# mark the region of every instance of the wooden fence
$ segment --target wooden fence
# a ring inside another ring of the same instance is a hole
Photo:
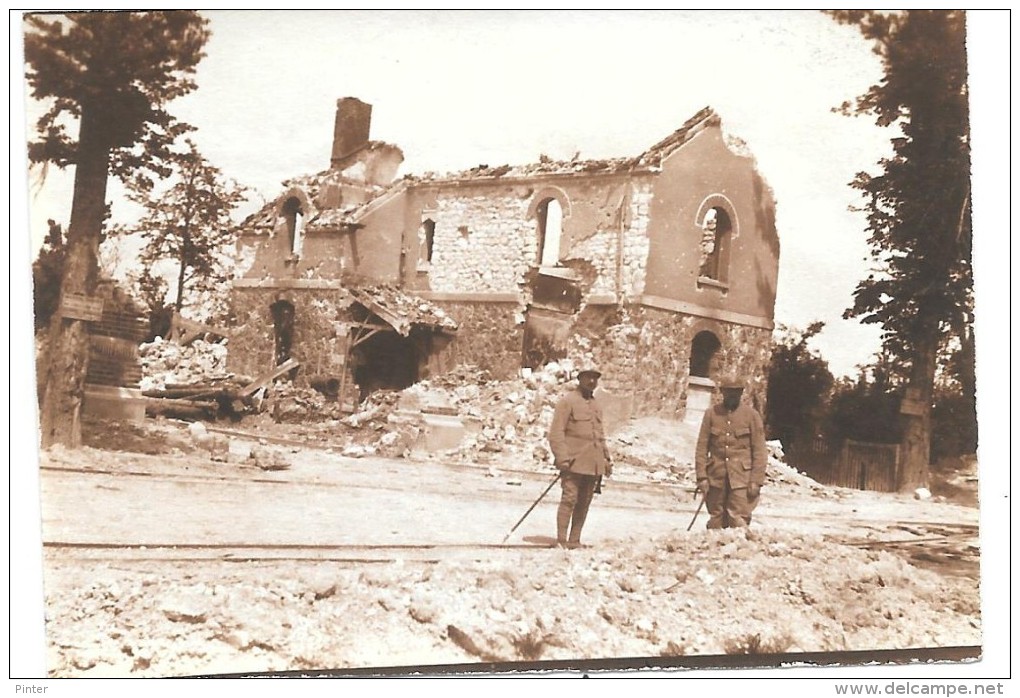
[[[808,442],[796,443],[785,452],[789,464],[823,484],[858,489],[890,492],[896,491],[899,471],[899,445],[865,442],[847,439],[841,444],[832,443],[820,437]]]

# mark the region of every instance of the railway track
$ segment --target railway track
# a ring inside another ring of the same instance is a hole
[[[291,561],[324,562],[353,565],[404,562],[431,564],[453,559],[482,561],[502,552],[516,552],[548,554],[556,552],[551,538],[521,543],[356,544],[262,544],[228,543],[218,544],[122,543],[44,541],[44,550],[64,560],[135,562],[159,561],[230,562],[242,563]],[[957,567],[956,573],[967,574],[976,571],[980,557],[980,549],[976,542],[977,526],[939,523],[933,526],[940,534],[910,538],[878,539],[831,535],[824,536],[825,540],[838,544],[900,554],[923,566]],[[901,522],[889,522],[892,529]],[[918,531],[916,522],[911,528]]]
[[[44,542],[44,550],[66,560],[119,561],[123,562],[166,561],[272,562],[277,561],[301,561],[355,564],[390,563],[401,561],[432,563],[453,559],[485,559],[500,551],[533,551],[546,553],[553,552],[551,542],[503,544],[468,543],[464,544],[334,545],[194,544],[150,544],[146,545],[107,543]]]
[[[128,529],[95,532],[93,540],[80,540],[79,531],[53,530],[44,544],[44,551],[61,559],[134,562],[159,561],[202,561],[245,562],[300,561],[355,565],[403,561],[429,563],[452,559],[483,560],[508,552],[550,554],[551,538],[522,543],[496,544],[506,529],[500,528],[492,543],[454,542],[421,543],[409,542],[379,544],[277,544],[273,542],[223,541],[216,543],[191,543],[185,533],[178,542],[155,531],[143,546]],[[798,511],[786,503],[756,515],[756,521],[781,528],[795,521],[831,542],[866,549],[883,549],[900,555],[918,565],[967,576],[977,576],[980,552],[977,523],[858,517],[851,524],[823,512]],[[279,485],[323,490],[356,492],[408,492],[407,481],[382,478],[362,466],[363,472],[335,470],[263,473],[253,468],[221,470],[213,463],[184,472],[171,470],[159,460],[147,459],[112,467],[107,463],[86,467],[63,464],[42,465],[41,471],[57,477],[79,474],[97,477],[90,486],[98,497],[105,489],[130,491],[160,481],[229,487],[241,484],[273,485],[273,491],[288,496]],[[676,530],[681,531],[698,503],[679,485],[619,482],[610,483],[623,497],[603,496],[597,506],[608,510],[656,512],[663,531],[671,516],[681,514]],[[518,503],[534,500],[536,486],[545,481],[545,473],[505,471],[496,479],[478,477],[477,483],[489,483],[472,489],[470,499],[486,505],[499,502],[501,509],[489,509],[492,518],[505,518],[507,528],[516,517]],[[414,496],[449,494],[449,487],[426,476],[416,481]],[[507,487],[506,477],[514,479],[516,487]]]

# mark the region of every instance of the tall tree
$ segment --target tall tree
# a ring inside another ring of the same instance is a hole
[[[905,364],[908,377],[903,408],[901,490],[908,490],[928,482],[932,407],[937,360],[944,333],[956,332],[964,343],[970,342],[972,299],[970,161],[965,15],[963,11],[917,10],[890,12],[857,10],[831,12],[836,21],[854,25],[871,41],[884,66],[884,78],[853,103],[844,104],[844,112],[873,115],[879,125],[896,127],[900,134],[892,139],[893,155],[879,163],[878,174],[859,173],[852,185],[866,195],[871,249],[878,270],[859,284],[846,315],[882,325],[884,348]]]
[[[224,249],[236,239],[236,229],[231,218],[233,210],[245,200],[245,189],[227,178],[201,155],[194,143],[188,140],[186,152],[171,152],[165,162],[171,174],[166,189],[154,192],[148,182],[133,181],[129,185],[129,197],[145,209],[144,217],[129,230],[138,233],[146,240],[139,259],[145,276],[152,277],[154,267],[165,260],[170,261],[176,266],[176,312],[182,311],[188,291],[209,291],[225,279],[226,269],[223,257]]]
[[[24,54],[31,96],[50,106],[37,125],[39,139],[29,144],[29,157],[32,162],[52,162],[60,167],[75,166],[75,177],[61,294],[87,295],[94,293],[98,275],[98,250],[102,234],[108,176],[112,172],[122,178],[146,178],[145,166],[160,168],[152,158],[188,128],[178,123],[163,109],[166,103],[195,89],[193,74],[209,35],[207,21],[192,11],[157,11],[149,12],[91,12],[54,15],[26,14]],[[62,317],[58,311],[52,319],[41,420],[43,448],[58,442],[73,447],[81,445],[80,410],[88,359],[88,338],[85,324],[80,320]],[[78,139],[68,136],[67,126],[77,123]]]

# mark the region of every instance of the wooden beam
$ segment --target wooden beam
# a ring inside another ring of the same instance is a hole
[[[195,417],[206,417],[217,414],[218,404],[214,402],[202,402],[178,399],[158,398],[145,398],[145,409],[147,414],[156,415],[174,414],[179,415],[187,415]]]
[[[374,335],[384,330],[382,328],[379,328],[368,331],[366,334],[360,336],[349,345],[353,347],[367,340]],[[386,328],[388,330],[393,332],[392,328]]]
[[[272,371],[257,378],[252,382],[235,393],[235,397],[240,398],[248,397],[259,389],[268,386],[272,381],[290,371],[300,366],[301,363],[292,358],[278,366]]]
[[[205,334],[213,335],[219,337],[229,338],[231,335],[230,331],[210,325],[186,319],[179,314],[175,312],[172,317],[169,334],[170,338],[174,339],[180,344],[185,345],[190,343],[199,337]]]

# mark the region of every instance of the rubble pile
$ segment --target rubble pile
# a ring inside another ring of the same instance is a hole
[[[444,459],[474,464],[504,465],[522,469],[542,470],[552,463],[548,445],[548,432],[557,399],[572,386],[577,364],[569,359],[551,363],[537,370],[522,369],[521,374],[513,380],[492,381],[486,372],[472,366],[463,366],[437,379],[421,381],[400,392],[374,392],[356,413],[340,420],[346,426],[378,434],[367,443],[347,447],[346,455],[379,455],[399,458],[413,453],[422,428],[421,413],[453,414],[459,416],[466,429],[459,447],[433,455]],[[693,488],[696,484],[694,459],[699,426],[662,418],[649,417],[633,420],[607,439],[614,459],[614,477],[664,482]],[[768,442],[769,453],[765,484],[808,489],[821,494],[828,489],[786,463],[780,441]]]
[[[812,493],[819,494],[829,492],[830,488],[820,484],[809,476],[799,471],[785,462],[785,457],[782,445],[779,440],[766,442],[769,450],[768,463],[766,473],[766,484],[809,489]]]
[[[733,529],[695,535],[635,536],[598,549],[579,551],[504,552],[473,561],[458,559],[423,565],[403,560],[371,566],[344,566],[272,561],[247,564],[207,561],[137,574],[109,562],[77,569],[59,561],[46,589],[50,676],[58,677],[175,676],[371,667],[427,666],[479,662],[522,662],[736,654],[846,652],[980,644],[980,607],[976,581],[949,578],[912,566],[890,553],[834,544],[816,536],[785,531]]]
[[[548,456],[544,445],[555,402],[562,390],[562,385],[573,379],[574,365],[569,361],[548,365],[539,371],[523,369],[520,377],[506,381],[492,381],[487,372],[474,366],[462,365],[438,378],[421,381],[401,391],[377,391],[368,396],[356,412],[339,420],[345,426],[378,434],[374,443],[357,445],[346,450],[353,455],[382,455],[400,457],[414,452],[424,425],[423,414],[449,415],[461,418],[466,434],[458,447],[436,454],[446,459],[487,462],[495,453],[517,458],[523,454],[538,467]]]
[[[547,447],[547,433],[556,402],[575,375],[575,364],[570,359],[551,363],[535,371],[525,368],[516,379],[501,381],[489,380],[486,373],[473,367],[464,367],[437,380],[422,381],[404,391],[396,406],[428,413],[458,415],[465,426],[466,435],[457,448],[442,454],[446,458],[476,463],[500,460],[511,462],[520,467],[541,468],[552,459]]]
[[[608,443],[614,458],[614,477],[636,477],[658,482],[668,482],[693,488],[696,483],[694,464],[695,447],[697,438],[697,427],[673,420],[651,417],[634,419],[609,438]]]
[[[268,409],[277,423],[297,424],[316,421],[337,420],[344,416],[339,402],[312,388],[300,387],[289,381],[280,381],[273,384],[268,394]]]
[[[170,386],[215,381],[230,377],[226,369],[227,351],[226,343],[211,343],[198,338],[185,346],[156,336],[153,342],[140,344],[139,352],[143,376],[140,382],[140,387],[143,391],[152,390],[162,390]]]
[[[533,370],[524,367],[515,379],[496,381],[484,370],[472,365],[461,365],[441,376],[419,382],[402,391],[375,391],[351,415],[343,412],[339,403],[314,388],[300,387],[289,381],[276,382],[268,392],[268,407],[276,423],[290,425],[314,423],[339,424],[349,428],[332,436],[346,441],[337,445],[344,455],[396,457],[435,455],[448,460],[542,470],[552,462],[546,437],[557,399],[572,386],[579,363],[568,358]],[[636,478],[691,487],[695,486],[694,457],[698,426],[664,419],[646,418],[632,422],[608,438],[616,477]],[[140,347],[144,375],[142,389],[161,389],[169,385],[226,379],[227,345],[197,340],[186,346],[158,338]],[[458,447],[433,455],[420,451],[424,413],[455,415],[461,419],[466,433]],[[766,484],[807,488],[819,494],[827,488],[786,464],[780,442],[770,442]]]

